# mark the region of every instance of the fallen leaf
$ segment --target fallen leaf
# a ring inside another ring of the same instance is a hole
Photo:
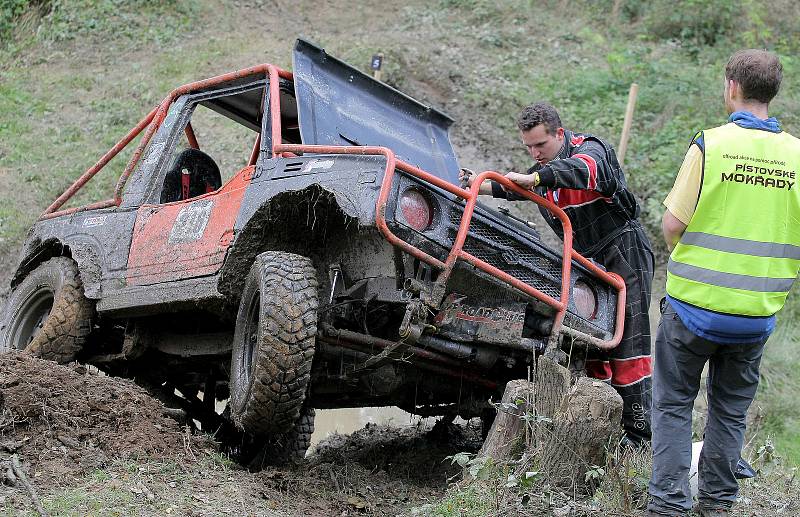
[[[351,496],[347,498],[347,502],[351,505],[357,509],[365,509],[367,505],[367,503],[362,499],[358,497],[352,496]]]

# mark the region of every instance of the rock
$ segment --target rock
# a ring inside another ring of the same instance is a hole
[[[15,486],[17,482],[17,478],[13,471],[13,469],[9,467],[4,474],[3,483],[9,486]]]

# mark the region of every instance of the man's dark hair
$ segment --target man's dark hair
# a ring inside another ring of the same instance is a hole
[[[732,55],[727,64],[725,70],[726,79],[736,81],[741,86],[743,95],[745,100],[755,100],[768,104],[778,93],[782,79],[782,73],[783,69],[778,56],[765,50],[753,49],[748,49],[739,51]]]
[[[525,107],[520,114],[517,121],[518,128],[522,131],[527,131],[539,125],[544,125],[547,133],[552,135],[561,125],[561,121],[558,113],[552,105],[544,102],[538,102]]]

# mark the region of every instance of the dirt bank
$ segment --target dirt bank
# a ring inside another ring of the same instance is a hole
[[[16,353],[0,355],[0,477],[4,476],[13,454],[18,456],[46,510],[53,515],[311,515],[400,515],[443,496],[449,478],[459,472],[443,459],[459,451],[475,451],[480,445],[480,429],[477,424],[431,429],[430,425],[399,427],[369,425],[349,436],[334,435],[322,441],[303,463],[291,468],[272,468],[255,474],[245,471],[220,454],[212,437],[194,434],[163,414],[165,408],[132,381],[100,375],[79,364],[63,366]],[[13,486],[0,485],[0,515],[35,514],[33,503],[20,482]]]

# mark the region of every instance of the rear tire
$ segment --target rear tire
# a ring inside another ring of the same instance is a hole
[[[14,290],[9,297],[0,334],[0,351],[13,349],[24,350],[32,355],[63,364],[72,361],[82,349],[92,328],[93,303],[84,296],[76,262],[69,257],[55,257],[43,263],[30,273]]]
[[[289,432],[300,417],[301,409],[306,396],[315,344],[318,305],[316,272],[310,259],[292,253],[269,251],[257,256],[246,280],[237,316],[232,355],[230,382],[230,398],[231,418],[236,426],[251,436],[264,438]]]

